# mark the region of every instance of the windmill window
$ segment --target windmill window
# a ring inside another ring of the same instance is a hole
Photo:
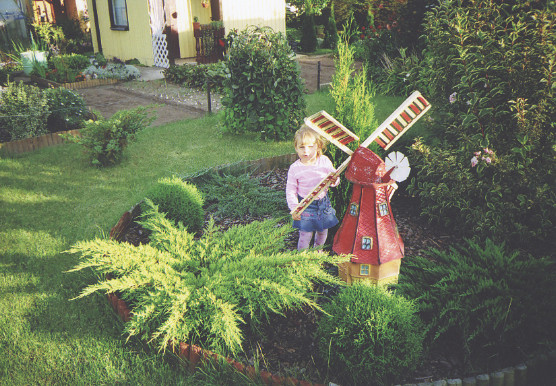
[[[369,264],[361,264],[359,267],[359,274],[362,276],[369,276]]]
[[[354,203],[353,202],[350,206],[349,214],[353,216],[357,216],[358,214],[359,208],[358,204]]]
[[[371,250],[372,248],[373,242],[372,237],[370,237],[364,236],[366,237],[362,237],[362,242],[361,249],[364,250]]]
[[[127,11],[127,0],[108,0],[110,16],[112,30],[127,31],[129,30],[129,27]]]
[[[388,210],[388,204],[385,202],[378,204],[379,215],[382,216],[388,215],[389,211]]]

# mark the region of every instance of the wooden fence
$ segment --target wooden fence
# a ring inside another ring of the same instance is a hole
[[[10,155],[24,153],[55,145],[62,144],[65,140],[59,134],[71,134],[80,136],[80,130],[71,130],[69,131],[65,131],[54,133],[50,133],[45,135],[2,143],[0,143],[0,152]]]
[[[98,86],[114,84],[120,81],[119,79],[93,79],[85,80],[77,82],[64,83],[60,83],[32,75],[31,76],[31,80],[37,84],[46,87],[58,88],[61,87],[72,90],[94,87]]]

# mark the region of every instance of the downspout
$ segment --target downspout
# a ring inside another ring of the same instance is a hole
[[[98,21],[98,17],[96,0],[91,0],[92,4],[93,11],[93,15],[95,27],[97,41],[98,49],[99,52],[102,53],[102,50],[101,35]]]

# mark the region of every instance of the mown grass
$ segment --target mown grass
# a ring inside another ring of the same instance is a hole
[[[89,166],[78,144],[66,144],[12,157],[0,157],[0,384],[20,385],[39,384],[196,384],[199,376],[191,377],[172,359],[133,339],[128,342],[122,334],[122,326],[103,296],[92,296],[74,301],[69,300],[78,295],[82,288],[96,280],[93,273],[64,273],[76,264],[74,256],[63,252],[77,241],[106,235],[122,214],[143,198],[144,194],[160,177],[189,174],[212,166],[250,159],[255,159],[294,152],[290,141],[271,143],[255,141],[251,135],[235,136],[222,134],[219,128],[220,116],[214,115],[198,119],[183,121],[146,129],[138,135],[138,140],[127,148],[123,162],[115,167],[100,169]],[[322,109],[333,112],[333,103],[326,93],[320,92],[307,96],[309,114]],[[377,115],[383,119],[401,103],[402,99],[376,97]]]

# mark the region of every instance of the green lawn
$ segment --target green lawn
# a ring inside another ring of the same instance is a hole
[[[214,115],[203,118],[173,123],[144,130],[126,150],[123,162],[116,167],[101,169],[89,167],[78,144],[66,144],[12,157],[0,157],[0,385],[57,384],[157,384],[196,383],[172,360],[163,360],[163,355],[135,340],[126,341],[121,324],[103,296],[92,296],[74,301],[68,300],[79,294],[82,288],[95,280],[93,273],[64,273],[77,263],[73,256],[63,252],[76,242],[107,234],[123,213],[143,198],[144,194],[160,177],[187,174],[217,165],[293,152],[291,141],[272,143],[254,141],[250,135],[239,136],[223,135],[219,129],[219,116]],[[309,115],[321,109],[333,112],[333,103],[325,92],[307,96]],[[402,98],[377,98],[378,115],[383,119],[401,103]]]

